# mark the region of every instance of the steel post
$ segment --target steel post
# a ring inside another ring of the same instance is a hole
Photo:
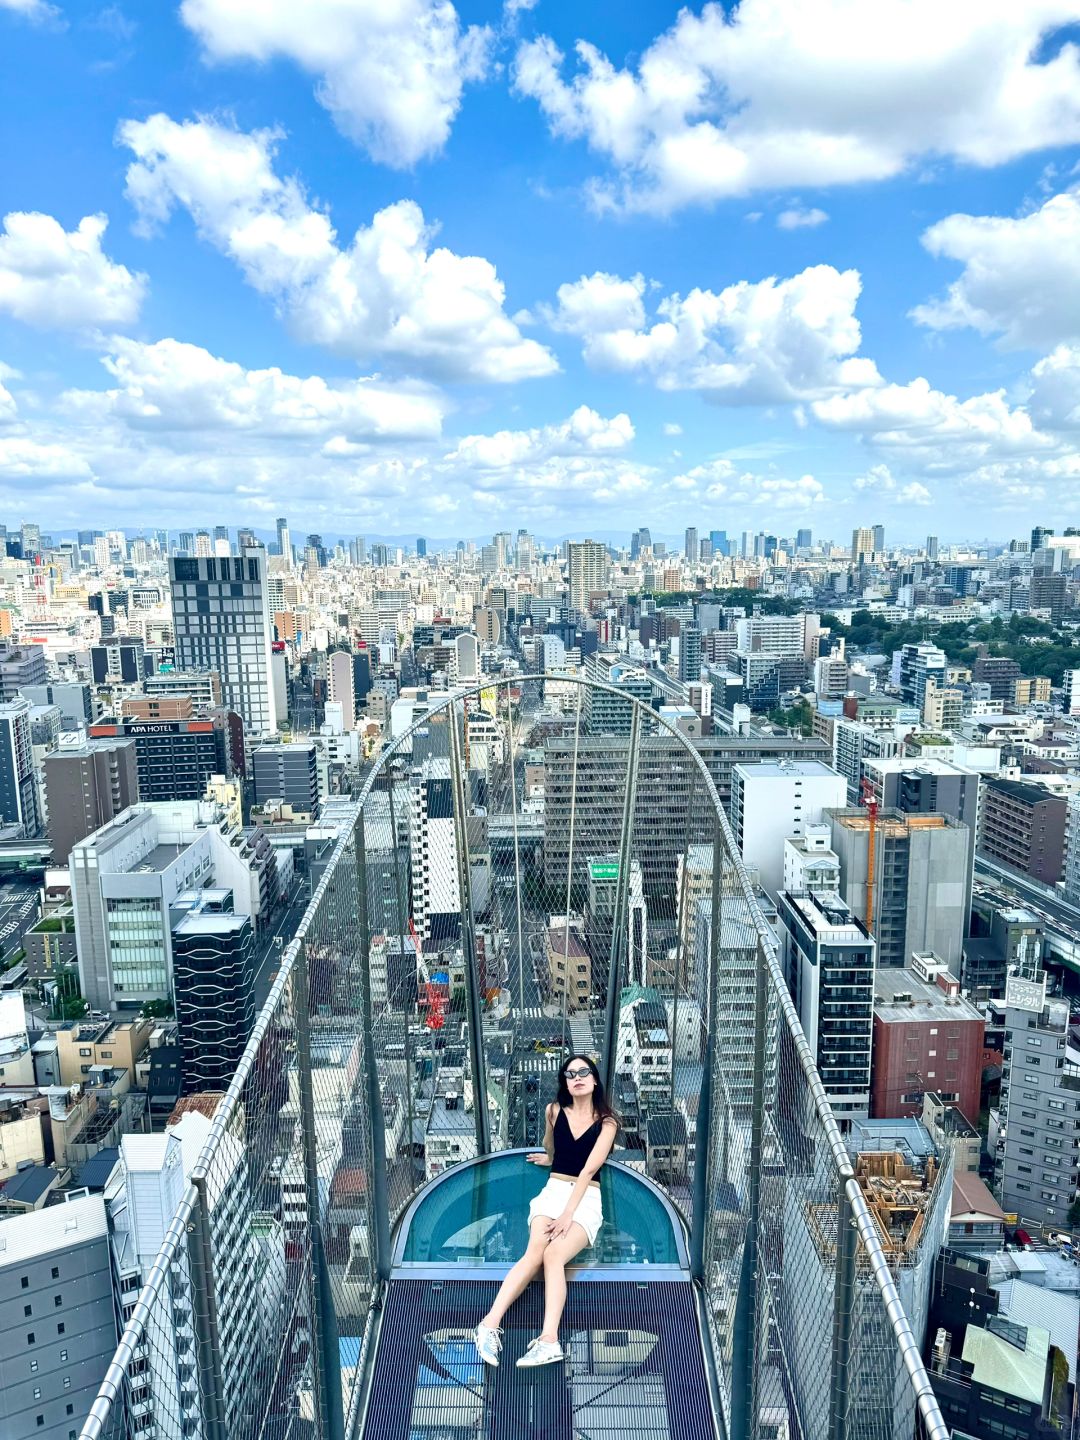
[[[391,1249],[390,1245],[389,1200],[385,1150],[384,1115],[373,1042],[370,966],[370,937],[364,812],[361,806],[354,827],[356,862],[359,941],[360,1026],[367,1108],[369,1113],[372,1153],[370,1157],[374,1231],[372,1242],[375,1275],[380,1282],[389,1279]],[[396,849],[396,830],[392,835],[392,842]],[[406,1082],[411,1090],[411,1074]]]
[[[631,725],[627,761],[627,772],[620,835],[619,862],[608,978],[604,1052],[602,1057],[604,1087],[610,1097],[616,1075],[618,1029],[620,1016],[623,958],[626,949],[627,899],[629,889],[633,826],[639,762],[640,703],[635,701],[632,705]]]

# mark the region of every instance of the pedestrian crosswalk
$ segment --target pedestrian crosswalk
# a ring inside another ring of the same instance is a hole
[[[537,1074],[554,1073],[558,1069],[562,1056],[557,1053],[548,1054],[536,1053],[530,1053],[518,1056],[516,1063],[519,1070],[526,1074]]]
[[[519,1018],[533,1020],[543,1020],[552,1018],[542,1007],[538,1005],[523,1007],[516,1007],[515,1012]]]

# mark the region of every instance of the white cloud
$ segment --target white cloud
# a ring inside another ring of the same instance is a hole
[[[81,330],[100,327],[125,327],[136,321],[146,288],[145,277],[109,260],[100,246],[108,222],[104,215],[85,216],[74,231],[67,233],[54,217],[36,212],[12,212],[5,216],[0,237],[0,312],[38,328]]]
[[[252,370],[214,356],[201,347],[166,338],[151,345],[117,338],[103,363],[118,385],[106,391],[73,390],[61,398],[67,409],[85,419],[113,418],[138,431],[185,432],[196,437],[222,430],[263,437],[338,437],[342,442],[434,439],[440,435],[444,405],[437,392],[417,387],[396,386],[373,379],[331,383],[318,376],[296,377],[275,368]]]
[[[663,425],[663,433],[665,436],[676,437],[682,435],[683,431],[683,427],[676,422],[668,422]]]
[[[316,95],[342,132],[380,162],[406,168],[443,149],[459,109],[464,85],[484,75],[492,36],[486,26],[463,29],[454,6],[445,0],[278,0],[184,0],[179,10],[184,23],[197,35],[210,61],[289,59],[316,78]]]
[[[349,246],[342,250],[328,216],[310,205],[298,181],[277,176],[273,163],[278,134],[267,130],[248,134],[209,119],[178,124],[160,113],[143,122],[125,122],[119,137],[138,157],[127,171],[127,191],[145,229],[164,222],[178,203],[190,212],[203,237],[237,262],[249,284],[275,301],[299,337],[367,362],[380,355],[441,379],[510,382],[549,374],[559,368],[550,350],[521,334],[504,309],[505,289],[490,261],[431,246],[435,233],[414,201],[400,201],[377,212],[370,226],[358,229]]]
[[[721,4],[706,4],[698,15],[687,9],[645,51],[635,69],[621,69],[588,41],[577,41],[575,73],[565,79],[565,57],[546,35],[519,47],[514,73],[517,92],[537,100],[554,134],[586,141],[616,172],[593,187],[598,204],[665,211],[765,188],[853,183],[894,177],[920,159],[948,158],[985,167],[1080,139],[1080,52],[1065,43],[1046,64],[1034,59],[1045,36],[1078,19],[1075,0],[958,0],[943,7],[938,0],[821,0],[744,0],[729,13]]]
[[[15,13],[36,23],[41,23],[58,19],[61,13],[54,5],[48,3],[44,0],[0,0],[0,10],[6,10]]]
[[[1028,404],[1037,424],[1053,429],[1068,431],[1080,430],[1080,345],[1061,345],[1037,363],[1031,371],[1031,386]]]
[[[777,226],[782,229],[789,230],[804,228],[815,228],[826,222],[829,218],[828,214],[820,208],[806,208],[796,205],[780,212],[777,218]]]
[[[520,431],[501,431],[491,435],[471,435],[463,438],[448,459],[449,463],[459,463],[479,470],[500,470],[569,456],[607,454],[625,449],[634,438],[634,428],[627,414],[621,413],[607,420],[584,404],[578,408],[565,423]]]
[[[683,474],[674,477],[670,483],[676,490],[693,493],[700,498],[737,504],[769,506],[774,509],[804,509],[823,504],[826,499],[824,488],[814,476],[808,474],[797,478],[791,478],[776,474],[742,471],[727,458],[718,458],[692,468]]]
[[[0,380],[0,424],[6,424],[11,422],[16,418],[17,412],[16,402],[10,392]],[[2,369],[0,369],[0,376],[2,376]]]
[[[768,278],[756,283],[741,281],[718,293],[700,289],[663,298],[656,307],[656,319],[650,324],[645,313],[646,280],[639,275],[627,280],[601,271],[559,287],[556,308],[544,312],[554,328],[581,336],[586,360],[597,368],[649,375],[662,390],[692,389],[719,403],[766,403],[813,398],[881,381],[873,362],[856,356],[862,338],[854,310],[862,286],[858,272],[818,264],[789,279]]]
[[[878,464],[853,481],[853,488],[859,491],[871,490],[880,495],[884,492],[901,504],[927,505],[932,503],[931,493],[923,483],[915,481],[904,484],[897,480],[887,465]]]
[[[905,385],[891,384],[875,389],[831,397],[813,404],[814,417],[829,428],[858,431],[882,449],[908,452],[912,464],[920,460],[932,469],[969,468],[974,464],[1010,456],[1030,456],[1056,449],[1054,438],[1037,430],[1025,408],[1009,405],[1002,390],[962,400],[934,389],[921,377]]]
[[[86,459],[63,444],[43,443],[22,435],[0,437],[0,480],[39,480],[50,477],[64,479],[90,477],[92,470]]]
[[[951,214],[925,231],[921,241],[931,254],[961,262],[964,272],[949,287],[945,297],[914,308],[912,315],[919,323],[936,329],[971,327],[983,334],[999,335],[1004,346],[1041,348],[1080,337],[1080,191],[1074,190],[1053,196],[1034,212],[1020,218]]]

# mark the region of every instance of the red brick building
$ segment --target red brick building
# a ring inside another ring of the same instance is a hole
[[[959,983],[935,955],[914,955],[905,969],[879,969],[875,977],[871,1087],[871,1118],[895,1118],[921,1115],[924,1093],[934,1092],[955,1103],[972,1125],[978,1125],[985,1022],[979,1011],[959,994]]]

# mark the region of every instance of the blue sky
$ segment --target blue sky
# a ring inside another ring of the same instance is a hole
[[[186,0],[151,6],[0,0],[0,147],[0,514],[50,527],[270,523],[287,512],[296,531],[449,537],[528,527],[543,535],[677,535],[685,525],[843,537],[856,524],[882,522],[893,540],[1001,538],[1075,520],[1080,462],[1080,0],[982,1],[746,0],[737,8],[450,2],[438,0]]]

